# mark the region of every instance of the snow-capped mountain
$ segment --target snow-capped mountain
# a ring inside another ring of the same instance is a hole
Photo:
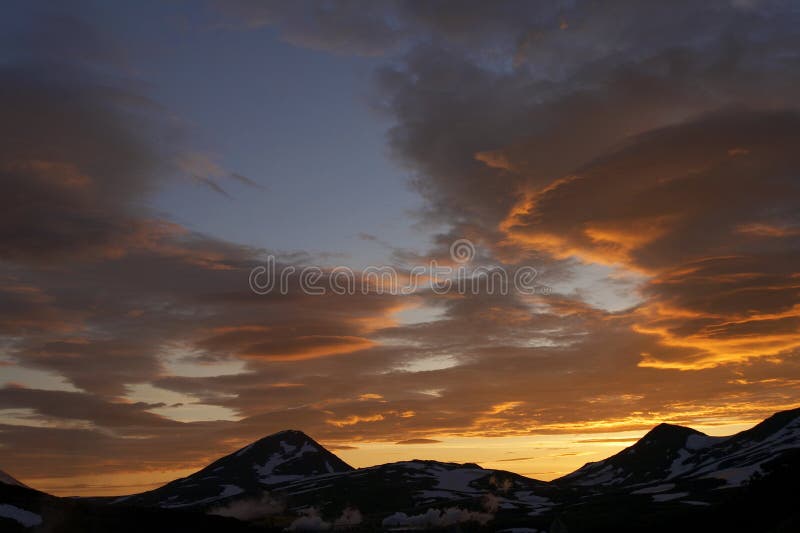
[[[671,465],[668,479],[712,478],[724,481],[726,486],[739,486],[749,481],[755,476],[762,476],[769,473],[767,463],[772,462],[783,454],[800,448],[800,409],[777,413],[754,427],[728,438],[707,438],[693,446],[688,446]]]
[[[268,436],[216,461],[190,476],[173,481],[157,489],[140,494],[115,499],[112,503],[155,506],[166,508],[181,508],[205,505],[238,495],[256,494],[275,485],[314,476],[350,471],[354,469],[301,431],[287,430]]]
[[[267,437],[217,461],[189,477],[174,481],[154,491],[117,499],[113,503],[187,509],[205,509],[259,496],[267,491],[290,509],[317,508],[328,513],[353,505],[375,516],[391,512],[414,516],[434,507],[459,506],[480,511],[488,496],[505,519],[548,521],[550,515],[561,514],[579,504],[628,499],[655,505],[670,503],[701,506],[716,505],[725,499],[723,489],[739,488],[752,479],[768,476],[783,452],[800,450],[800,409],[776,414],[753,428],[731,437],[712,437],[690,428],[668,424],[658,425],[632,446],[605,460],[587,464],[575,472],[549,483],[502,471],[485,470],[476,465],[417,460],[393,463],[355,470],[300,431],[286,431]]]
[[[582,486],[603,486],[642,483],[661,480],[668,476],[671,465],[684,451],[697,443],[704,442],[707,436],[690,428],[668,424],[659,424],[633,445],[613,456],[600,461],[588,463],[576,471],[557,480],[558,483]]]
[[[550,484],[505,471],[485,469],[470,463],[463,464],[424,460],[413,460],[385,464],[339,474],[327,475],[287,483],[277,487],[273,490],[293,506],[318,505],[323,502],[333,506],[348,504],[357,505],[362,511],[377,513],[425,511],[432,506],[443,505],[460,505],[478,509],[486,505],[486,498],[491,494],[492,506],[509,510],[519,510],[527,515],[547,512],[555,504],[549,497],[553,492]]]
[[[477,465],[415,460],[354,469],[300,431],[286,431],[271,435],[218,460],[194,474],[145,493],[119,498],[76,499],[55,497],[24,487],[9,476],[0,481],[0,531],[29,531],[38,527],[68,531],[262,531],[354,529],[358,531],[435,530],[454,527],[470,531],[657,531],[800,531],[800,514],[793,495],[800,475],[800,409],[778,413],[749,430],[729,437],[711,437],[689,428],[666,424],[658,425],[632,446],[607,459],[593,463],[550,483],[509,472],[485,469]]]
[[[627,489],[633,488],[640,494],[676,493],[675,488],[712,489],[738,487],[753,479],[769,473],[768,463],[780,457],[785,452],[800,449],[800,408],[778,413],[750,429],[729,437],[712,437],[689,428],[667,424],[660,424],[632,446],[607,459],[587,464],[576,471],[555,481],[558,485]],[[654,490],[653,484],[664,490]]]

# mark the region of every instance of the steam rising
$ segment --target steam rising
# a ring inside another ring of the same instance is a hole
[[[268,516],[280,514],[285,510],[285,504],[282,502],[273,498],[269,493],[265,492],[258,498],[248,498],[237,500],[225,506],[215,507],[208,511],[209,514],[235,518],[244,521],[254,521],[262,519]]]

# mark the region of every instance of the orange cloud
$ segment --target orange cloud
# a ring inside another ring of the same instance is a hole
[[[366,422],[375,422],[384,420],[384,416],[381,414],[376,414],[374,415],[362,416],[352,415],[342,419],[332,419],[326,420],[326,423],[341,428],[346,426],[350,426]]]
[[[800,117],[790,113],[718,114],[632,139],[624,148],[584,167],[580,172],[552,180],[524,195],[499,225],[507,245],[544,252],[557,259],[577,258],[583,262],[617,266],[646,276],[640,290],[645,300],[630,314],[632,331],[656,338],[660,347],[641,353],[641,368],[697,370],[760,358],[778,357],[800,347],[800,311],[796,303],[800,290],[789,263],[800,260],[796,245],[787,240],[800,234],[792,220],[793,203],[786,195],[796,194],[796,186],[787,178],[800,162],[792,145],[800,138]],[[784,220],[776,222],[751,222],[753,213],[769,212]],[[736,190],[729,189],[728,181],[736,179]]]
[[[351,353],[357,351],[362,350],[375,346],[375,342],[365,338],[350,336],[336,336],[311,335],[307,336],[298,336],[285,341],[267,341],[256,343],[248,347],[242,354],[247,357],[260,358],[277,361],[293,361],[311,359]]]
[[[737,226],[736,230],[738,233],[755,237],[766,237],[777,238],[792,237],[800,235],[800,228],[773,225],[766,223],[748,223]]]

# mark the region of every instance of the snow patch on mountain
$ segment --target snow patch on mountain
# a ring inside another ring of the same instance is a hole
[[[20,508],[9,504],[0,504],[0,517],[9,518],[18,522],[24,527],[34,527],[42,524],[42,517],[38,514]]]
[[[182,501],[179,503],[175,503],[174,500],[178,500],[179,496],[172,496],[158,505],[163,508],[177,508],[207,504],[220,500],[238,495],[244,492],[243,489],[235,485],[225,484],[227,485],[222,485],[220,493],[218,495],[193,501]]]
[[[477,491],[470,484],[476,480],[486,476],[488,472],[482,469],[464,469],[462,468],[450,470],[440,467],[430,469],[437,480],[436,488],[442,490],[454,491],[468,493],[474,493]]]
[[[280,466],[295,460],[307,453],[315,453],[319,451],[312,443],[306,442],[300,447],[281,440],[280,445],[282,452],[277,452],[271,455],[263,465],[255,464],[253,466],[258,475],[259,481],[264,484],[275,484],[298,479],[304,477],[299,474],[275,474],[274,470]],[[326,462],[326,468],[330,473],[333,469],[328,462]]]
[[[655,486],[649,487],[644,488],[633,491],[632,494],[653,494],[667,491],[672,489],[676,486],[672,483],[665,484],[660,484]]]
[[[654,502],[665,502],[683,498],[690,494],[687,492],[679,492],[677,493],[667,493],[655,494],[651,496]]]
[[[726,483],[725,488],[730,487],[739,487],[751,479],[756,474],[761,472],[761,464],[756,464],[744,467],[723,469],[704,476],[706,478],[723,479]]]

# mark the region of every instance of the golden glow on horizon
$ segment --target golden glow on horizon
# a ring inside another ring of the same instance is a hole
[[[429,435],[429,439],[437,441],[420,444],[400,444],[393,442],[355,441],[320,442],[349,464],[357,468],[367,467],[390,462],[418,459],[427,459],[445,462],[476,463],[486,469],[505,470],[547,481],[572,472],[587,462],[600,460],[612,455],[633,444],[646,433],[648,429],[614,431],[602,429],[619,426],[613,423],[588,423],[585,431],[521,436],[495,437],[455,437]],[[193,467],[177,469],[153,469],[149,471],[121,472],[64,478],[29,478],[20,480],[38,489],[60,496],[115,496],[150,490],[179,477],[184,477],[201,469],[214,460],[247,443],[232,443],[231,449],[210,455]],[[690,426],[707,434],[718,436],[728,435],[747,429],[760,420],[721,420],[717,423],[696,424]]]

